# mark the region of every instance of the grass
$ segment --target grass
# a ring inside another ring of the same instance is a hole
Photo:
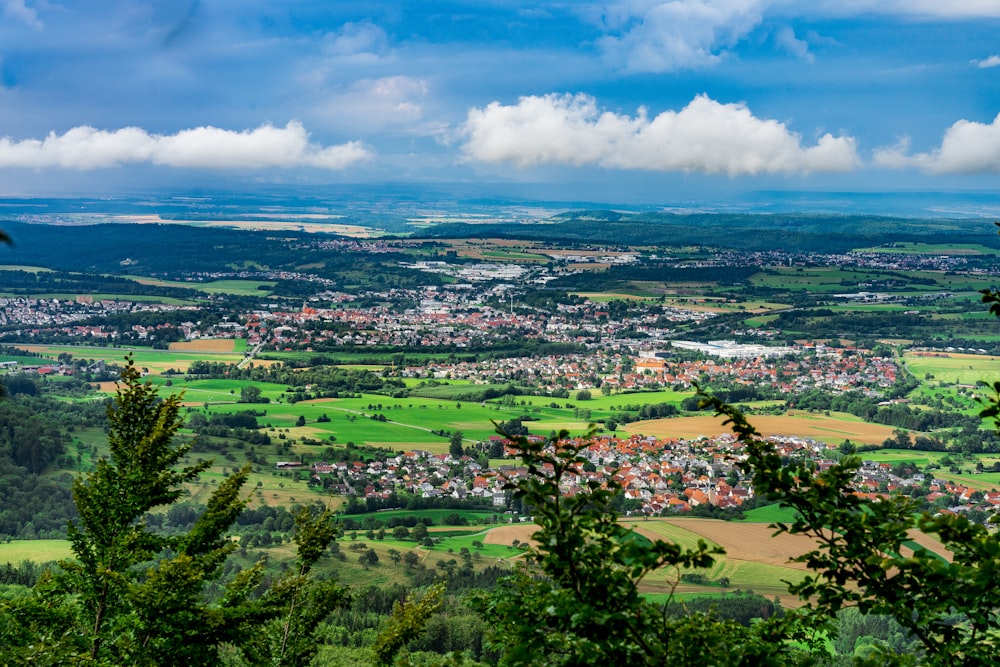
[[[993,356],[942,352],[907,352],[902,356],[908,370],[918,378],[925,378],[929,374],[934,381],[973,385],[980,381],[991,381],[1000,378],[1000,357]]]
[[[795,520],[796,514],[792,508],[782,507],[777,504],[772,504],[747,510],[744,514],[742,521],[760,523],[789,523]]]
[[[48,540],[22,540],[0,543],[0,563],[17,564],[24,561],[31,561],[37,563],[43,563],[56,561],[72,557],[69,540],[46,539]]]
[[[170,281],[154,279],[140,276],[125,276],[141,284],[197,290],[209,294],[228,294],[236,296],[268,296],[271,292],[271,288],[277,283],[273,281],[239,280],[220,280],[204,282]]]

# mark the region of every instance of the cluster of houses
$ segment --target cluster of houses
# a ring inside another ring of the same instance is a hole
[[[742,445],[730,434],[692,439],[667,439],[636,435],[625,437],[603,434],[587,442],[576,442],[585,461],[575,473],[564,475],[560,488],[564,496],[584,493],[591,482],[603,485],[613,480],[622,486],[626,513],[649,516],[688,511],[703,504],[720,508],[739,507],[755,495],[751,484],[744,478],[737,465],[744,457]],[[482,466],[469,456],[456,457],[419,450],[406,452],[381,461],[313,463],[308,472],[317,482],[328,476],[333,481],[324,485],[340,494],[386,500],[394,493],[406,492],[424,498],[450,498],[511,509],[513,496],[505,486],[529,475],[527,468],[517,463],[516,451],[504,440],[505,452],[512,462],[492,468]],[[907,476],[895,475],[893,464],[865,461],[856,473],[853,493],[877,501],[895,493],[911,493],[912,487],[924,487],[929,503],[945,497],[941,511],[957,513],[977,508],[1000,509],[1000,490],[981,493],[960,484],[928,476],[915,469]],[[769,438],[781,456],[812,460],[818,472],[834,465],[826,444],[807,438],[777,436]],[[278,469],[307,468],[302,462],[278,462]]]

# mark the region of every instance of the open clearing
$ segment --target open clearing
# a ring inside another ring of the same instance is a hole
[[[533,523],[518,523],[516,524],[505,525],[490,529],[482,540],[484,544],[505,545],[512,545],[515,539],[520,543],[531,542],[530,538],[531,534],[538,530],[538,526]]]
[[[40,563],[56,561],[72,557],[69,540],[48,539],[46,540],[17,540],[0,544],[0,563],[8,563],[14,565],[24,561],[29,561]]]
[[[771,435],[808,437],[832,444],[838,444],[847,439],[857,443],[872,444],[881,444],[884,440],[893,436],[893,427],[877,424],[866,423],[853,416],[834,413],[830,415],[790,411],[785,415],[755,415],[750,418],[751,423],[766,437]],[[701,436],[713,436],[728,432],[720,418],[711,415],[640,421],[619,427],[631,434],[653,435],[658,437],[695,438]]]

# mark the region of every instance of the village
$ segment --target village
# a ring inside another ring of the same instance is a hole
[[[586,494],[589,483],[603,487],[612,481],[622,485],[625,515],[650,516],[688,512],[698,507],[723,510],[739,508],[755,498],[752,486],[744,477],[738,465],[745,457],[742,444],[730,434],[687,439],[599,434],[584,443],[578,440],[573,445],[587,444],[581,451],[583,462],[576,474],[566,475],[560,488],[564,495]],[[516,463],[517,450],[510,441],[495,436],[512,462],[491,468],[479,465],[473,457],[411,450],[381,461],[314,463],[308,467],[312,482],[346,496],[387,501],[399,494],[411,494],[424,499],[450,499],[514,511],[510,519],[529,511],[513,499],[507,484],[528,476],[528,469]],[[961,513],[984,509],[990,513],[1000,507],[1000,491],[980,492],[962,484],[940,479],[915,467],[864,460],[856,473],[853,493],[876,502],[896,493],[922,498],[939,512]],[[770,441],[782,457],[809,460],[818,472],[835,464],[829,445],[809,438],[771,437]],[[307,467],[301,462],[280,462],[279,470],[295,470]]]

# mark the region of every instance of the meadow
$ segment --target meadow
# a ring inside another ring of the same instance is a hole
[[[903,359],[910,372],[917,377],[927,380],[973,386],[982,381],[992,382],[1000,379],[1000,357],[993,356],[950,352],[939,352],[909,351],[903,354]]]
[[[0,563],[5,563],[16,565],[24,561],[39,563],[55,562],[72,556],[69,540],[62,540],[49,539],[45,540],[20,540],[0,543]]]

